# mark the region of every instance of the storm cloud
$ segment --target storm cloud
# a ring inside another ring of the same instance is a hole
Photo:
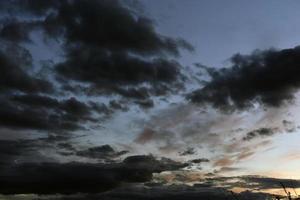
[[[142,110],[154,107],[153,97],[167,94],[183,88],[184,77],[181,71],[182,66],[175,60],[180,54],[181,49],[192,51],[193,47],[186,41],[181,38],[174,38],[162,35],[156,31],[153,20],[137,13],[130,7],[118,0],[109,1],[91,0],[67,1],[69,0],[57,1],[11,0],[0,3],[2,16],[0,22],[0,37],[1,41],[0,56],[0,90],[5,93],[0,96],[0,100],[3,105],[0,110],[1,126],[13,129],[29,129],[56,132],[82,130],[88,128],[88,124],[103,121],[103,116],[109,116],[116,111],[129,111],[128,105],[138,105]],[[37,34],[41,34],[46,46],[55,43],[62,52],[61,57],[57,62],[51,61],[47,69],[33,58],[29,45],[34,45]],[[87,100],[91,96],[110,98],[108,102],[96,102]],[[89,96],[83,100],[79,100],[78,96]]]
[[[29,129],[49,131],[57,131],[70,130],[83,129],[84,127],[78,124],[80,122],[92,122],[96,120],[96,119],[92,117],[92,107],[84,103],[79,101],[74,97],[64,100],[58,100],[54,98],[49,97],[40,95],[13,95],[11,96],[7,96],[0,99],[1,104],[4,105],[0,109],[0,126],[15,129]]]
[[[31,54],[25,49],[19,46],[15,46],[13,47],[4,45],[6,46],[0,49],[0,91],[5,92],[11,92],[15,91],[31,93],[38,93],[36,92],[45,93],[53,93],[54,90],[52,85],[49,81],[34,77],[29,74],[25,69],[31,67],[32,61]]]
[[[135,6],[141,2],[132,0],[8,0],[0,2],[0,185],[0,194],[22,194],[46,199],[48,194],[65,199],[163,199],[230,199],[230,190],[240,188],[247,190],[259,190],[278,189],[277,181],[288,185],[290,180],[255,176],[239,176],[232,173],[245,174],[258,166],[247,164],[251,162],[268,162],[260,152],[270,155],[277,144],[271,137],[277,133],[294,132],[299,129],[296,115],[292,116],[288,109],[281,109],[284,104],[294,100],[300,84],[297,75],[300,59],[300,47],[280,50],[272,49],[255,51],[249,55],[235,54],[230,60],[231,64],[226,68],[211,68],[201,64],[189,65],[195,61],[184,53],[194,52],[194,47],[176,32],[166,35],[169,31]],[[269,196],[264,193],[246,191],[235,195],[243,199],[264,199]],[[276,174],[271,169],[272,160],[264,170]],[[246,111],[228,113],[218,111]],[[283,119],[277,120],[281,115],[285,115]],[[300,181],[294,181],[298,188]]]
[[[264,193],[256,193],[248,191],[243,192],[238,194],[231,194],[229,191],[218,188],[202,187],[201,188],[201,184],[194,186],[186,186],[182,185],[178,186],[174,185],[168,186],[153,187],[149,188],[143,187],[129,187],[115,190],[104,194],[88,195],[79,195],[76,197],[68,197],[56,198],[59,199],[67,199],[84,200],[88,199],[94,200],[98,199],[117,200],[147,200],[151,199],[162,200],[167,200],[171,199],[178,200],[187,200],[210,199],[218,199],[223,200],[237,198],[251,200],[264,200],[268,198],[272,197],[272,195]]]
[[[0,181],[0,193],[5,194],[26,194],[30,193],[41,194],[55,194],[59,193],[66,194],[71,194],[80,192],[93,193],[97,193],[113,189],[127,183],[143,183],[152,180],[152,173],[156,172],[156,173],[168,170],[175,170],[187,166],[184,164],[166,159],[158,160],[151,156],[144,156],[143,155],[127,157],[122,163],[98,164],[73,162],[67,163],[59,163],[55,162],[49,163],[29,163],[15,164],[4,170],[1,170],[0,175],[2,177]]]
[[[106,93],[116,93],[127,98],[137,98],[136,93],[132,95],[131,91],[138,90],[139,85],[145,83],[150,85],[145,92],[156,95],[161,91],[170,91],[174,89],[174,84],[183,78],[180,72],[181,65],[174,60],[167,57],[172,56],[180,56],[180,49],[185,49],[192,51],[193,47],[183,39],[164,36],[156,32],[153,21],[146,17],[137,15],[137,13],[125,6],[118,0],[108,1],[100,1],[96,0],[88,1],[81,1],[53,1],[50,3],[46,2],[26,1],[12,1],[1,3],[2,6],[13,12],[18,8],[20,14],[25,13],[32,15],[33,20],[22,21],[22,20],[4,23],[1,32],[4,38],[16,41],[30,37],[25,35],[24,26],[29,27],[27,32],[39,29],[43,31],[45,37],[64,41],[62,45],[65,54],[64,61],[55,65],[54,70],[58,80],[62,81],[67,87],[73,87],[66,82],[72,80],[81,83],[89,84],[85,90],[91,93],[101,94]]]
[[[190,94],[188,98],[193,102],[200,104],[208,104],[213,106],[222,110],[245,109],[252,107],[254,103],[259,103],[265,106],[278,107],[285,103],[294,100],[294,94],[298,91],[300,84],[299,79],[297,75],[299,71],[300,51],[299,47],[289,49],[277,50],[271,49],[262,51],[258,50],[249,55],[236,54],[231,59],[232,65],[228,68],[223,68],[219,70],[211,68],[207,68],[208,73],[211,77],[211,80],[202,88],[197,90]]]
[[[86,157],[100,159],[111,159],[116,158],[128,153],[129,152],[124,150],[122,151],[117,151],[113,149],[110,145],[101,145],[103,146],[92,147],[85,150],[78,151],[77,150],[76,155]]]

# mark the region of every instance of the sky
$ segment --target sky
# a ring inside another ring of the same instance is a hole
[[[157,0],[123,0],[11,0],[0,1],[0,199],[173,199],[197,199],[201,198],[220,199],[236,198],[247,199],[270,199],[278,195],[286,196],[282,183],[294,198],[300,194],[300,154],[298,146],[300,126],[300,81],[299,76],[300,50],[299,43],[300,27],[298,23],[300,2],[294,0],[280,1],[205,0],[201,1]]]
[[[179,36],[185,38],[194,45],[197,51],[191,54],[189,53],[183,58],[184,62],[189,64],[197,62],[214,67],[221,67],[227,64],[226,61],[234,54],[239,52],[245,54],[251,53],[254,49],[266,49],[271,47],[278,48],[290,48],[298,45],[298,36],[300,30],[298,24],[299,13],[297,12],[299,7],[299,2],[292,0],[283,2],[279,0],[269,1],[263,1],[255,0],[250,2],[237,0],[223,1],[216,0],[208,1],[193,1],[168,0],[160,2],[143,0],[142,2],[145,6],[144,11],[148,16],[155,20],[158,30],[162,33],[173,36]]]

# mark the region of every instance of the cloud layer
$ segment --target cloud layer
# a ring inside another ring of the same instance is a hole
[[[119,163],[105,164],[98,164],[74,162],[62,164],[60,163],[30,163],[16,164],[12,165],[8,168],[2,168],[0,175],[2,177],[0,181],[1,188],[0,193],[5,194],[26,194],[30,193],[41,194],[57,194],[55,193],[69,194],[82,192],[89,193],[97,193],[113,189],[127,183],[134,183],[150,181],[154,172],[158,173],[162,171],[179,169],[185,166],[184,164],[169,160],[164,159],[158,160],[151,156],[132,156],[126,158],[123,162]]]
[[[260,190],[278,188],[277,181],[288,184],[290,180],[253,176],[218,177],[224,173],[235,172],[245,169],[235,165],[252,157],[262,148],[269,147],[269,138],[280,131],[292,132],[296,130],[296,125],[290,119],[281,121],[278,129],[270,123],[270,129],[262,126],[251,125],[252,119],[244,123],[242,114],[237,112],[230,115],[220,111],[246,110],[259,104],[263,107],[280,107],[286,102],[292,101],[300,85],[297,74],[300,61],[300,48],[296,47],[292,49],[256,51],[249,55],[236,54],[231,59],[231,66],[220,70],[203,66],[198,64],[198,68],[205,70],[211,78],[206,82],[202,80],[203,76],[182,66],[178,60],[182,50],[193,51],[193,46],[183,39],[166,36],[158,32],[153,21],[122,1],[116,0],[9,0],[0,2],[0,134],[6,130],[8,137],[0,140],[0,194],[50,194],[107,193],[74,195],[79,198],[118,199],[187,199],[210,198],[229,199],[228,191],[240,186],[250,190]],[[249,199],[265,199],[267,194],[248,191],[237,195],[242,197],[246,194]],[[40,60],[44,53],[45,48],[37,47],[41,52],[35,52],[34,47],[42,45],[54,55],[49,61]],[[198,183],[193,186],[181,185],[163,185],[167,183]],[[17,140],[12,139],[15,132],[24,134],[24,138]],[[114,117],[119,119],[107,123],[109,130],[101,125]],[[196,82],[205,86],[192,92]],[[118,144],[106,144],[105,137]],[[121,135],[116,139],[109,134],[113,132]],[[79,134],[87,137],[83,139],[75,137]],[[204,105],[210,105],[214,109],[206,109]],[[127,141],[116,141],[128,137]],[[116,151],[115,146],[123,148]],[[224,189],[220,193],[220,184]],[[175,103],[170,104],[172,97]],[[132,120],[137,113],[136,121]]]
[[[180,38],[174,38],[162,35],[156,31],[152,20],[139,14],[118,0],[108,1],[101,1],[97,0],[85,1],[31,1],[10,0],[0,3],[2,15],[0,23],[0,37],[2,44],[0,49],[1,79],[0,90],[4,92],[0,97],[0,101],[4,105],[0,111],[1,126],[13,129],[28,129],[59,132],[87,128],[81,125],[96,122],[103,121],[101,117],[110,115],[115,111],[128,111],[128,104],[135,104],[144,109],[154,107],[153,97],[167,94],[183,87],[183,76],[181,72],[181,65],[174,59],[180,55],[180,49],[186,49],[192,52],[193,48],[187,41]],[[42,35],[45,45],[54,44],[63,52],[59,62],[51,61],[46,75],[42,73],[45,68],[38,61],[33,59],[29,46],[34,44],[38,34]],[[88,101],[90,95],[106,98],[103,102]],[[13,18],[8,13],[13,13],[17,17]]]

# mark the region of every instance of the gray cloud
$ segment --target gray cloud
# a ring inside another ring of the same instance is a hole
[[[168,170],[177,170],[187,165],[180,163],[165,158],[158,160],[151,156],[132,156],[126,158],[123,162],[119,163],[103,164],[97,164],[73,162],[63,164],[54,162],[50,163],[31,163],[15,164],[4,170],[1,170],[0,175],[2,177],[0,181],[0,193],[5,194],[26,194],[30,193],[41,194],[55,194],[60,193],[65,194],[69,194],[81,192],[90,193],[97,193],[113,189],[120,186],[125,183],[141,183],[149,181],[152,179],[152,173],[156,172],[156,173]]]
[[[182,156],[193,155],[196,153],[194,148],[190,147],[188,147],[188,148],[181,152],[178,153]]]
[[[31,76],[25,69],[31,65],[32,60],[30,53],[26,50],[16,45],[16,46],[8,48],[0,49],[0,91],[5,92],[11,92],[15,91],[31,93],[38,93],[36,92],[45,93],[53,93],[54,89],[52,84],[46,80],[42,80],[42,79]]]
[[[55,98],[52,98],[47,96],[31,94],[25,95],[13,95],[0,98],[0,101],[3,106],[0,109],[0,120],[1,118],[0,126],[7,127],[14,129],[32,129],[46,131],[58,131],[71,130],[82,129],[85,128],[78,123],[82,122],[92,122],[96,120],[92,116],[93,111],[91,106],[79,101],[74,97],[64,100],[59,101]]]
[[[194,163],[199,163],[210,162],[210,160],[206,158],[200,158],[198,159],[194,159],[189,161],[189,162]]]
[[[92,200],[96,199],[119,200],[146,200],[150,199],[165,200],[171,199],[180,200],[187,200],[208,199],[219,199],[221,200],[232,199],[236,197],[239,199],[256,200],[264,200],[273,196],[265,193],[245,191],[238,194],[236,193],[232,193],[227,190],[218,188],[210,187],[210,185],[200,184],[192,186],[180,185],[162,186],[142,187],[126,187],[117,189],[113,191],[102,194],[85,194],[73,196],[66,196],[57,197],[56,196],[57,200],[64,199],[86,200],[87,199]]]
[[[87,1],[55,1],[49,3],[43,2],[39,3],[32,1],[14,1],[2,2],[3,12],[7,10],[11,12],[15,12],[19,15],[27,14],[32,15],[32,20],[7,20],[2,24],[2,28],[0,34],[4,39],[16,42],[27,39],[30,32],[39,29],[43,31],[45,37],[65,41],[62,45],[65,55],[64,61],[54,66],[54,70],[58,79],[64,84],[64,88],[69,88],[72,92],[74,87],[67,82],[71,80],[89,85],[84,89],[91,94],[118,94],[126,98],[146,99],[150,95],[158,95],[162,92],[165,93],[176,89],[178,83],[182,81],[181,67],[179,63],[172,59],[166,58],[169,56],[180,56],[180,49],[186,49],[192,52],[193,48],[187,41],[180,38],[173,38],[161,35],[156,31],[152,20],[144,16],[140,16],[130,8],[126,6],[117,0],[109,1],[101,1],[97,0]],[[141,106],[148,107],[152,107],[149,99],[148,102],[138,102]],[[150,86],[139,90],[138,86],[146,83]]]
[[[78,151],[77,150],[76,155],[86,157],[100,159],[113,159],[121,156],[128,153],[128,151],[117,151],[113,149],[110,145],[101,145],[103,146],[92,147],[85,150]]]
[[[243,138],[244,141],[249,141],[255,138],[260,137],[272,136],[273,135],[276,133],[276,127],[275,129],[269,128],[262,128],[258,129],[248,132]]]
[[[294,99],[294,93],[298,90],[300,83],[297,74],[300,55],[299,47],[289,49],[277,50],[272,49],[261,51],[258,50],[249,55],[244,55],[236,54],[231,58],[232,66],[228,68],[217,69],[207,68],[208,72],[212,79],[202,88],[197,90],[190,94],[188,98],[193,102],[200,104],[209,104],[222,110],[243,109],[252,107],[255,102],[261,103],[264,106],[279,107],[285,102],[290,101]]]

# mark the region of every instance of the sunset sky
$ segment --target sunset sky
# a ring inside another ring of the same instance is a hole
[[[213,199],[270,199],[277,195],[286,195],[280,183],[285,185],[294,197],[300,194],[300,46],[300,2],[295,0],[249,1],[237,0],[76,0],[7,0],[0,3],[0,199],[202,199],[206,198]]]

